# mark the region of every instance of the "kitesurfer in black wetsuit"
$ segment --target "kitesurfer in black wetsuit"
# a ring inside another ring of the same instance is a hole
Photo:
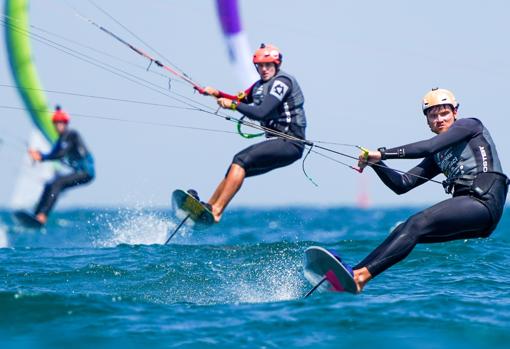
[[[228,109],[236,110],[248,118],[259,122],[268,129],[300,139],[305,139],[306,118],[304,108],[304,97],[299,85],[294,77],[280,70],[282,56],[277,47],[262,44],[253,57],[253,62],[260,76],[259,80],[248,89],[237,96],[230,95],[210,87],[206,87],[202,93],[216,97],[220,107]],[[291,164],[302,157],[304,146],[302,142],[276,137],[272,132],[265,132],[267,140],[253,145],[236,154],[227,173],[208,202],[217,223],[220,219],[225,208],[240,188],[245,178],[262,174]]]
[[[77,131],[68,128],[68,124],[70,120],[69,116],[57,106],[56,110],[52,117],[53,123],[59,135],[59,137],[49,154],[42,154],[39,150],[29,149],[29,154],[34,161],[60,160],[64,164],[72,169],[72,173],[63,175],[58,175],[50,181],[46,183],[43,193],[36,207],[35,212],[36,219],[42,224],[45,224],[49,213],[55,204],[59,195],[62,191],[71,187],[85,184],[93,180],[95,173],[94,164],[92,156],[86,147],[81,137]]]
[[[431,131],[438,134],[430,139],[389,149],[383,148],[368,153],[368,158],[360,155],[360,167],[371,166],[386,186],[398,194],[402,194],[426,182],[442,172],[446,177],[444,186],[447,193],[452,194],[452,198],[443,201],[414,215],[396,227],[382,243],[364,259],[354,267],[354,277],[359,292],[373,278],[408,256],[417,243],[433,243],[472,238],[488,237],[496,227],[502,215],[508,188],[508,180],[502,169],[494,143],[489,133],[480,120],[473,118],[457,119],[458,104],[453,94],[446,89],[434,89],[425,95],[422,107]],[[403,175],[387,167],[381,160],[392,159],[417,159],[424,158],[419,164]]]

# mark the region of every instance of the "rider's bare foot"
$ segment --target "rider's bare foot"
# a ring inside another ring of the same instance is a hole
[[[362,292],[364,287],[365,287],[366,283],[372,279],[372,275],[371,274],[365,266],[364,268],[358,269],[357,269],[353,271],[354,275],[353,277],[356,284],[358,293]]]
[[[219,208],[216,207],[218,206],[212,205],[212,211],[211,209],[215,222],[215,223],[219,223],[221,219],[222,215],[222,213]]]
[[[45,214],[41,213],[37,214],[36,217],[37,221],[39,221],[39,223],[44,224],[42,225],[46,224],[47,220],[47,216]]]

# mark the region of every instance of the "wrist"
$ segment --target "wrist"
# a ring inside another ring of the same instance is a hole
[[[238,105],[238,101],[236,100],[232,100],[230,107],[231,110],[236,110]]]
[[[387,159],[386,154],[386,147],[381,147],[377,149],[380,153],[381,157],[381,160],[385,160]]]

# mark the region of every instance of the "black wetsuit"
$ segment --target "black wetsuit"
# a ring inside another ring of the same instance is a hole
[[[508,187],[507,177],[503,174],[495,146],[488,131],[478,119],[459,119],[447,131],[427,140],[381,151],[385,159],[400,158],[412,159],[425,158],[420,164],[403,175],[389,168],[381,161],[372,167],[383,182],[397,194],[405,193],[441,173],[446,174],[445,189],[454,196],[414,215],[405,222],[397,226],[380,245],[355,267],[356,270],[365,266],[374,277],[405,258],[413,249],[417,243],[432,243],[471,238],[488,237],[495,228],[501,217],[505,203]]]
[[[49,154],[42,154],[42,161],[51,160],[60,160],[65,164],[73,169],[72,174],[62,175],[58,175],[53,179],[46,183],[43,193],[35,210],[35,214],[43,213],[47,216],[57,201],[59,193],[71,187],[84,184],[89,182],[94,178],[95,174],[94,164],[92,156],[86,147],[80,135],[75,130],[66,130],[59,138]]]
[[[280,70],[273,78],[267,81],[259,80],[250,90],[246,98],[239,103],[237,110],[252,120],[260,121],[262,126],[301,139],[305,138],[306,119],[303,107],[304,98],[296,79]],[[266,132],[266,137],[271,139],[258,143],[247,148],[235,155],[233,162],[244,169],[247,177],[263,174],[274,169],[289,165],[301,158],[304,148],[303,143],[276,137],[270,132]]]

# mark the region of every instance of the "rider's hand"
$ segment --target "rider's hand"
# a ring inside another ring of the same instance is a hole
[[[40,152],[34,149],[28,149],[29,156],[35,161],[40,161],[42,160],[42,156]]]
[[[232,100],[231,100],[227,98],[218,98],[217,102],[219,106],[225,109],[230,109],[232,106]]]
[[[364,153],[366,152],[361,152],[358,159],[358,168],[363,169],[367,166],[369,166],[381,160],[381,153],[378,151],[368,151],[368,154]]]
[[[203,89],[203,94],[208,95],[214,96],[215,97],[219,97],[220,94],[218,90],[212,87],[208,86]]]

